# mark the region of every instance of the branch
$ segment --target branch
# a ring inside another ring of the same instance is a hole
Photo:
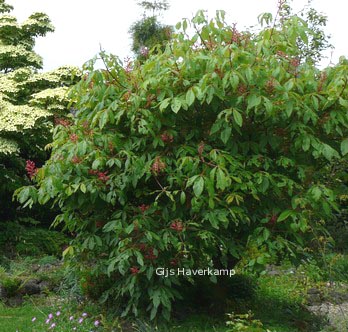
[[[104,53],[104,50],[103,52],[102,48],[100,44],[100,55],[106,69],[109,74],[114,80],[118,84],[125,89],[127,89],[127,87],[122,84],[119,80],[118,77],[113,74],[110,70],[108,66],[109,65],[107,65],[102,53]]]
[[[194,27],[196,31],[196,32],[200,38],[201,41],[204,45],[207,50],[209,50],[209,49],[208,45],[207,45],[198,29],[195,23],[194,22]]]

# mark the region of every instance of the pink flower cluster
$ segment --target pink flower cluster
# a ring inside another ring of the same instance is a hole
[[[26,162],[26,166],[25,168],[27,172],[27,173],[31,180],[36,174],[37,174],[38,170],[35,164],[36,163],[30,160],[27,160]]]

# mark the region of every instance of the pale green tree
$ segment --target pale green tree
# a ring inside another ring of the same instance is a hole
[[[44,148],[50,141],[54,118],[58,119],[67,113],[68,106],[67,89],[79,76],[77,68],[65,66],[51,72],[43,73],[39,71],[43,65],[43,60],[34,50],[36,37],[41,37],[54,30],[49,17],[43,13],[33,13],[28,19],[20,24],[14,16],[10,15],[13,7],[7,4],[4,0],[0,0],[0,203],[0,221],[15,217],[16,207],[11,201],[13,190],[31,180],[25,173],[26,160],[32,160],[39,165],[48,157],[48,152]]]

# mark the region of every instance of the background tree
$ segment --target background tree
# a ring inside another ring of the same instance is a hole
[[[27,165],[27,169],[30,174],[26,176],[26,160],[32,160],[39,166],[46,160],[49,154],[43,147],[51,141],[54,116],[59,117],[67,112],[68,100],[66,96],[66,88],[76,80],[77,68],[65,67],[46,73],[38,72],[42,67],[42,58],[34,52],[35,38],[55,30],[46,14],[40,13],[34,13],[20,25],[15,17],[9,14],[13,8],[3,0],[0,3],[0,139],[0,220],[14,219],[18,213],[17,204],[11,202],[12,195],[14,190],[30,181],[30,175],[34,174],[36,168],[35,164]]]
[[[166,10],[170,7],[167,1],[159,1],[153,0],[151,1],[141,1],[137,4],[143,8],[144,8],[143,18],[132,25],[129,31],[133,40],[132,45],[132,50],[138,58],[146,58],[150,49],[151,49],[158,44],[162,50],[166,42],[171,38],[172,30],[173,30],[171,26],[162,24],[158,21],[158,17],[161,12]]]
[[[324,28],[327,23],[327,16],[319,12],[314,8],[312,6],[312,0],[307,0],[307,5],[297,13],[295,13],[290,4],[291,1],[287,0],[278,0],[278,10],[273,24],[279,29],[286,29],[290,28],[286,23],[291,16],[295,16],[304,19],[307,23],[310,30],[306,36],[298,36],[297,41],[297,47],[301,50],[299,58],[299,61],[305,61],[317,64],[323,59],[323,51],[332,48],[332,46],[329,41],[331,37],[325,33]],[[292,35],[296,32],[292,31]]]

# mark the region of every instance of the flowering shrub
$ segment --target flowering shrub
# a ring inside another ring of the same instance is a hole
[[[223,13],[219,12],[215,20],[208,22],[201,11],[192,21],[185,20],[176,27],[181,30],[166,47],[165,51],[149,55],[146,61],[133,64],[131,72],[123,67],[116,57],[101,53],[108,70],[94,70],[92,61],[86,66],[84,79],[71,92],[78,109],[74,123],[56,128],[51,159],[36,174],[37,184],[17,191],[20,201],[27,204],[53,202],[62,209],[62,214],[56,218],[55,224],[62,224],[77,236],[65,253],[72,267],[79,271],[88,269],[90,281],[108,280],[99,299],[118,303],[126,315],[146,308],[152,319],[159,313],[169,319],[172,302],[182,295],[182,280],[195,282],[194,277],[173,275],[165,277],[156,274],[156,268],[173,266],[189,269],[239,265],[250,268],[258,268],[280,255],[295,254],[305,248],[309,232],[319,230],[319,219],[329,217],[336,206],[334,193],[317,174],[333,161],[340,161],[347,152],[348,104],[348,62],[343,58],[337,66],[321,71],[301,56],[298,42],[306,44],[312,33],[305,21],[296,16],[285,17],[280,26],[267,26],[257,33],[241,32],[225,23]],[[189,24],[197,31],[192,38],[186,33]],[[213,274],[210,282],[217,282]]]

